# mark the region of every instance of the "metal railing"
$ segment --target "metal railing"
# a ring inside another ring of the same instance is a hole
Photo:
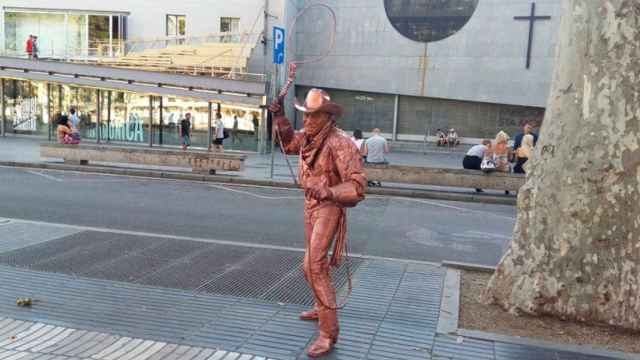
[[[261,38],[261,34],[237,33],[212,33],[198,36],[166,37],[147,39],[135,39],[124,41],[92,41],[92,46],[88,48],[57,49],[52,45],[49,51],[39,51],[38,55],[39,59],[78,63],[86,63],[95,65],[128,68],[126,64],[117,62],[117,58],[122,58],[128,55],[142,54],[147,50],[167,48],[171,46],[183,45],[196,47],[219,43],[240,45],[239,55],[233,55],[234,50],[226,50],[221,53],[194,64],[175,64],[171,62],[160,63],[150,60],[143,65],[146,70],[171,73],[204,76],[227,79],[260,82],[266,81],[265,74],[248,73],[241,67],[223,67],[212,64],[214,59],[221,57],[236,59],[238,64],[250,58],[257,42]],[[26,52],[6,49],[0,55],[9,57],[26,58],[30,57]]]

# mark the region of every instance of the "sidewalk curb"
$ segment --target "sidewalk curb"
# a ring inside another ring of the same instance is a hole
[[[220,183],[288,188],[299,188],[295,184],[281,181],[252,179],[235,176],[221,175],[204,175],[156,170],[125,168],[104,167],[87,165],[68,165],[60,163],[41,163],[6,161],[0,161],[0,166],[8,167],[52,170],[73,171],[88,173],[143,177],[165,179]],[[390,188],[369,188],[367,194],[386,196],[404,197],[451,201],[484,203],[488,204],[515,205],[517,199],[499,196],[455,193],[433,190],[425,190]]]
[[[495,273],[495,266],[490,266],[479,264],[470,263],[462,262],[448,261],[446,260],[441,262],[441,265],[446,268],[479,272],[490,273]]]
[[[503,335],[474,330],[459,329],[457,333],[461,336],[481,340],[488,340],[503,343],[535,347],[561,352],[567,352],[591,356],[599,356],[610,357],[615,359],[634,360],[640,360],[640,355],[636,354],[595,348],[589,345],[575,345],[554,343],[549,341]]]

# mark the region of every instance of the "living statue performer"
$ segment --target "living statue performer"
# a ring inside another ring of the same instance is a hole
[[[323,90],[311,89],[307,95],[305,103],[301,106],[297,101],[295,107],[304,113],[304,130],[295,132],[284,114],[282,98],[270,107],[274,117],[274,124],[284,151],[288,154],[300,154],[299,179],[305,195],[305,207],[304,212],[306,249],[303,268],[306,279],[313,291],[315,298],[315,305],[313,309],[301,313],[300,318],[304,320],[319,320],[319,336],[308,350],[309,357],[318,357],[330,352],[337,341],[339,333],[337,314],[336,291],[330,278],[330,267],[339,265],[346,250],[346,208],[355,206],[359,202],[363,200],[367,182],[361,156],[355,145],[345,133],[336,127],[336,118],[342,114],[342,108],[331,100],[328,94]],[[329,260],[329,249],[334,242],[332,255]]]

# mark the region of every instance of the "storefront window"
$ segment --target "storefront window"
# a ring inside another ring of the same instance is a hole
[[[80,120],[80,133],[83,138],[97,139],[97,90],[88,88],[82,88],[74,87],[73,91],[76,101],[73,106],[76,110]]]
[[[249,151],[257,151],[258,145],[258,138],[259,124],[261,120],[259,111],[256,109],[233,106],[221,106],[222,119],[226,128],[230,134],[229,138],[225,140],[225,148],[236,150]]]
[[[17,133],[40,135],[48,135],[49,113],[47,107],[46,85],[44,83],[16,80],[5,80],[5,92],[4,96],[5,106],[5,114],[7,121],[8,130]]]
[[[149,144],[149,137],[153,136],[153,145],[181,146],[180,122],[187,113],[191,113],[192,127],[191,146],[197,148],[208,148],[209,142],[209,103],[205,101],[168,96],[162,97],[162,123],[160,119],[160,96],[153,96],[153,119],[151,123],[149,95],[102,89],[88,88],[35,81],[28,81],[5,79],[5,108],[7,120],[7,130],[18,133],[35,134],[46,137],[50,131],[54,140],[57,121],[60,115],[70,115],[70,110],[74,108],[79,119],[79,129],[81,137],[86,141],[96,141],[116,143],[121,142],[143,144]],[[230,136],[225,142],[225,147],[233,150],[258,151],[259,128],[262,121],[260,109],[246,107],[212,104],[213,116],[220,109],[225,127]]]

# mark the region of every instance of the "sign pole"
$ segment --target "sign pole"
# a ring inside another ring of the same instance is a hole
[[[286,32],[284,28],[273,26],[273,57],[274,71],[272,91],[271,93],[273,95],[272,101],[276,100],[275,96],[279,92],[275,90],[278,89],[280,84],[279,73],[279,65],[284,64],[285,54],[285,46]],[[271,159],[270,178],[274,179],[275,155],[275,144],[276,138],[275,133],[275,129],[272,116],[271,123]]]

